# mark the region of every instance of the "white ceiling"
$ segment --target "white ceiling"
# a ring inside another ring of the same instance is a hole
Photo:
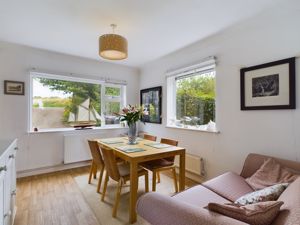
[[[150,61],[158,58],[211,35],[221,31],[246,18],[251,17],[274,4],[274,0],[0,0],[0,40],[16,43],[39,48],[73,55],[102,60],[98,55],[98,37],[103,34],[111,32],[110,24],[115,22],[118,26],[116,32],[126,37],[129,44],[129,58],[117,63],[138,67]]]

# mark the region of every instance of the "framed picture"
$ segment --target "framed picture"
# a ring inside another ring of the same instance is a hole
[[[24,84],[24,82],[14,81],[5,80],[4,83],[4,94],[13,95],[24,95],[25,82]]]
[[[290,58],[281,60],[264,64],[240,69],[241,93],[241,110],[259,110],[282,109],[296,109],[295,88],[295,58]]]
[[[159,87],[155,87],[141,90],[140,93],[140,98],[141,104],[144,109],[145,114],[142,119],[144,122],[161,124],[162,120],[161,113],[162,109],[162,88],[160,85]]]

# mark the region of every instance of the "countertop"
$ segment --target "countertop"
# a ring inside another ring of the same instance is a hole
[[[1,140],[0,138],[0,156],[6,151],[11,144],[13,144],[14,140]]]

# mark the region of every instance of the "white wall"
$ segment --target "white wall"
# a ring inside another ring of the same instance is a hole
[[[28,131],[29,106],[28,102],[29,98],[29,72],[33,67],[43,71],[51,71],[61,73],[70,73],[86,75],[84,78],[88,78],[97,79],[97,77],[108,77],[114,79],[125,80],[128,82],[127,89],[127,102],[133,104],[138,102],[138,97],[139,75],[137,69],[119,65],[108,63],[77,57],[16,45],[0,42],[0,79],[2,84],[0,87],[0,139],[8,139],[19,138],[19,150],[17,160],[17,170],[22,171],[61,164],[63,161],[63,138],[64,132],[52,133],[41,133],[29,134]],[[3,95],[3,80],[11,80],[24,81],[26,84],[25,96]],[[123,132],[123,128],[118,130],[108,130],[92,131],[99,133],[99,137],[106,136],[115,136]]]
[[[163,85],[163,125],[150,124],[142,125],[143,129],[148,132],[163,137],[169,137],[179,140],[179,145],[186,148],[187,152],[202,156],[206,161],[208,177],[212,177],[228,170],[240,172],[244,159],[248,153],[254,152],[300,161],[300,98],[299,94],[300,88],[300,61],[298,57],[296,62],[297,84],[297,110],[280,110],[240,111],[240,68],[269,62],[295,56],[300,56],[300,2],[296,0],[285,1],[258,15],[220,33],[145,65],[141,70],[140,87],[146,88]],[[166,128],[166,88],[165,71],[175,69],[195,63],[208,56],[216,56],[218,60],[217,71],[217,109],[216,122],[221,133],[217,134]]]

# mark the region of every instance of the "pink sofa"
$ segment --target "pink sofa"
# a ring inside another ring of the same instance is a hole
[[[232,202],[247,193],[254,191],[245,181],[245,178],[250,177],[263,164],[264,160],[271,157],[257,154],[249,154],[246,159],[240,175],[230,172],[226,173],[204,183],[188,189],[171,197],[159,194],[154,192],[145,194],[139,198],[137,205],[137,211],[139,215],[151,224],[156,225],[242,225],[246,223],[210,211],[205,208],[209,202],[224,203]],[[272,223],[272,225],[300,225],[300,177],[289,186],[282,194],[278,200],[285,202],[278,215]],[[298,162],[275,158],[278,163],[300,174],[300,163]]]

